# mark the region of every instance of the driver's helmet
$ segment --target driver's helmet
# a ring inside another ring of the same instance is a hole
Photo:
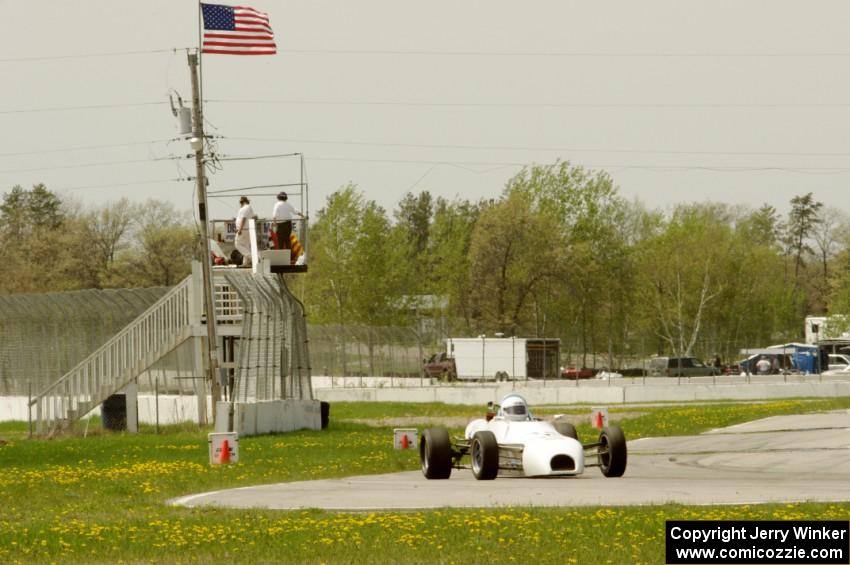
[[[523,397],[517,394],[510,394],[503,398],[500,407],[501,416],[508,420],[517,421],[525,421],[530,419],[530,415],[527,403]]]

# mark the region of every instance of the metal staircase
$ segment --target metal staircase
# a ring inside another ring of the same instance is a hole
[[[215,269],[213,275],[213,297],[217,337],[235,342],[236,358],[220,366],[234,372],[233,401],[252,402],[286,399],[312,400],[307,332],[303,305],[295,298],[278,275],[253,273],[246,269]],[[200,267],[198,263],[193,268],[193,273],[172,289],[113,337],[30,401],[29,408],[39,436],[47,436],[71,429],[75,423],[101,404],[110,396],[120,391],[169,353],[189,339],[195,339],[196,368],[202,367],[202,343],[206,335]]]
[[[192,335],[192,324],[198,320],[197,306],[192,297],[193,276],[191,274],[117,334],[58,380],[30,401],[30,411],[34,405],[37,435],[50,435],[72,427],[74,423],[100,404],[108,397],[124,388],[140,374]]]

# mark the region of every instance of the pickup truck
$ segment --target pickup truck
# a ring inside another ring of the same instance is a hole
[[[456,380],[457,376],[457,372],[454,359],[450,357],[444,352],[439,352],[424,361],[423,369],[426,375],[430,378],[438,378],[445,381],[449,381]]]

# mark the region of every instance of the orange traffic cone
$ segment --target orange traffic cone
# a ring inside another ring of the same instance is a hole
[[[409,448],[409,441],[408,437],[406,433],[405,432],[402,436],[401,442],[401,446],[404,450]]]
[[[224,439],[221,446],[221,450],[219,462],[222,464],[230,462],[230,456],[229,443],[227,439]]]

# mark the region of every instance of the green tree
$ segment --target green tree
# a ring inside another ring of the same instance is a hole
[[[557,286],[540,288],[537,296],[540,312],[560,326],[567,350],[577,341],[583,365],[588,365],[588,355],[604,343],[609,351],[609,357],[613,357],[615,344],[620,343],[627,330],[627,313],[633,292],[627,283],[630,276],[631,263],[627,242],[625,205],[608,173],[589,171],[565,161],[559,161],[551,165],[534,166],[524,170],[508,182],[505,193],[519,192],[529,195],[534,209],[552,214],[559,224],[550,236],[563,247],[562,272]]]
[[[9,292],[31,292],[77,288],[73,276],[61,268],[68,254],[73,252],[68,245],[69,217],[60,198],[41,184],[36,184],[30,191],[16,185],[9,193],[5,193],[0,208],[0,241],[4,249],[5,268],[11,275],[0,280],[0,289]]]
[[[26,237],[37,233],[41,235],[48,230],[58,229],[65,220],[65,214],[62,207],[62,201],[57,195],[47,189],[44,184],[35,184],[31,190],[25,190],[19,185],[14,186],[10,192],[3,195],[3,201],[0,205],[0,225],[4,236],[11,239]]]
[[[806,254],[813,254],[814,250],[808,243],[813,234],[816,227],[821,221],[819,214],[823,204],[814,200],[812,192],[810,192],[802,196],[796,196],[791,199],[791,208],[786,229],[786,235],[788,248],[794,259],[794,270],[795,280],[799,281],[800,270],[805,267],[804,259]]]
[[[391,323],[397,315],[400,288],[396,274],[397,263],[403,259],[398,253],[398,246],[392,243],[390,226],[385,211],[372,201],[366,201],[358,188],[352,183],[328,196],[325,207],[318,212],[316,222],[311,231],[311,263],[305,299],[312,315],[318,323],[333,323],[342,326],[343,350],[347,348],[346,325],[361,324],[371,326]],[[374,342],[370,333],[367,337],[370,363],[374,368]],[[348,370],[344,363],[343,372],[347,374]]]
[[[398,257],[393,266],[394,277],[406,288],[406,295],[410,297],[431,292],[433,279],[429,257],[430,253],[430,234],[433,215],[433,201],[429,192],[425,191],[416,196],[408,192],[402,199],[393,214],[395,220],[390,237],[393,241],[392,251]]]
[[[801,294],[793,282],[781,275],[786,265],[778,237],[764,237],[762,218],[764,206],[758,211],[745,217],[734,226],[734,232],[728,254],[719,268],[718,276],[724,281],[723,291],[713,305],[714,314],[710,320],[709,334],[726,345],[724,358],[737,353],[737,349],[743,346],[749,347],[797,339],[801,323],[797,322]],[[754,219],[757,226],[761,224],[762,228],[754,229],[749,220]]]
[[[528,326],[529,304],[537,287],[549,279],[556,279],[562,271],[564,246],[560,240],[557,219],[550,213],[534,209],[527,194],[517,191],[508,195],[505,199],[483,211],[475,226],[470,245],[470,298],[477,331],[484,332],[497,331],[516,336]]]
[[[357,259],[357,242],[363,204],[363,198],[356,186],[350,184],[328,196],[325,207],[318,211],[315,223],[311,230],[311,253],[307,301],[312,315],[318,323],[334,323],[345,325],[352,316],[352,308],[348,301],[356,281],[353,266]]]
[[[400,227],[411,245],[414,256],[417,260],[425,254],[429,247],[429,237],[434,208],[433,199],[428,191],[424,191],[416,196],[410,193],[405,194],[399,203],[398,208],[395,212],[396,225]]]
[[[486,202],[474,203],[464,200],[448,201],[439,197],[436,203],[430,238],[430,251],[428,257],[423,262],[423,268],[429,270],[432,283],[431,290],[434,294],[448,298],[448,311],[463,322],[461,327],[452,327],[453,331],[473,332],[473,310],[471,306],[470,295],[472,288],[470,280],[470,247],[475,226],[482,212],[487,206]]]
[[[756,211],[748,215],[743,218],[738,229],[747,238],[754,244],[772,247],[778,246],[781,240],[784,228],[782,221],[774,207],[765,203]]]
[[[716,270],[726,258],[730,244],[731,229],[710,210],[693,207],[680,207],[675,212],[662,233],[644,242],[640,250],[640,287],[641,302],[654,319],[656,335],[675,356],[690,356],[699,336],[710,305],[721,293],[723,282],[716,276]]]

